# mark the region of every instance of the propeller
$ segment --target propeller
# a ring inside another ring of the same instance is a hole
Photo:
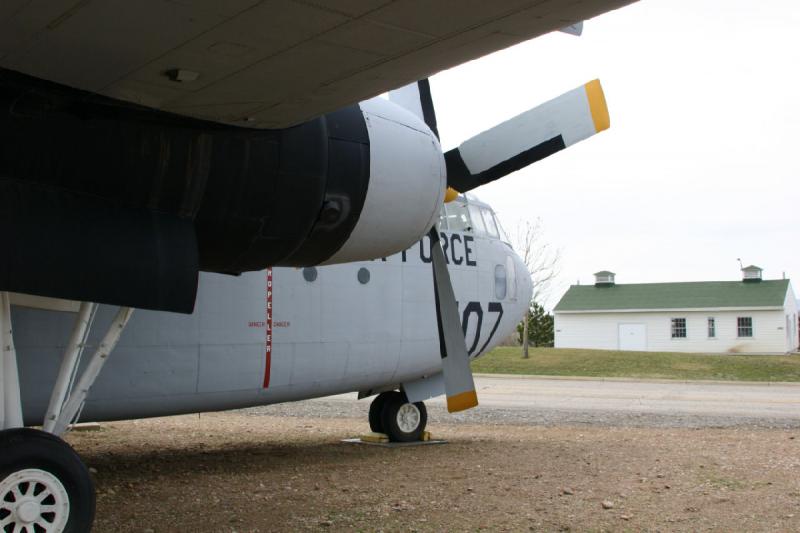
[[[598,79],[579,87],[479,134],[444,154],[447,173],[447,191],[444,202],[453,201],[459,194],[496,180],[608,128],[610,123],[604,95]],[[435,223],[429,232],[431,248],[435,304],[444,382],[448,411],[455,412],[478,406],[478,401],[470,366],[467,348],[446,258],[440,240],[439,226]],[[439,136],[429,81],[425,79],[389,92],[391,101],[411,112],[424,121],[435,135]]]
[[[441,245],[438,227],[434,225],[430,231],[433,277],[437,319],[444,380],[448,411],[455,412],[478,406],[478,402],[463,330],[445,256]]]
[[[456,148],[445,153],[448,186],[460,192],[465,192],[510,174],[608,128],[610,121],[604,94],[599,80],[592,80],[586,84],[506,121],[469,139]]]
[[[458,312],[458,307],[440,238],[438,224],[434,224],[430,231],[434,292],[437,323],[445,391],[448,411],[452,413],[468,409],[479,405],[469,362],[469,356]],[[412,112],[424,121],[435,135],[439,137],[429,82],[427,78],[390,92],[390,100]],[[444,201],[451,201],[458,195],[449,189]]]

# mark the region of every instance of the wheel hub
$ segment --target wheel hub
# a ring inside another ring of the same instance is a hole
[[[35,501],[29,500],[18,505],[16,509],[16,514],[20,520],[26,523],[31,523],[41,516],[41,507],[39,503]]]
[[[418,407],[411,403],[406,403],[399,408],[397,415],[397,425],[404,433],[410,433],[416,430],[419,425],[421,416]]]
[[[0,482],[0,531],[5,531],[6,526],[14,524],[12,531],[34,531],[27,526],[39,526],[41,530],[52,531],[62,531],[65,526],[69,516],[69,499],[65,488],[58,478],[49,472],[38,469],[24,469],[11,474]]]

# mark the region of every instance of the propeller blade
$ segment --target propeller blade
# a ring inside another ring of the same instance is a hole
[[[401,107],[415,114],[418,118],[422,119],[435,135],[439,138],[435,112],[431,94],[429,80],[426,78],[394,90],[389,92],[389,99]]]
[[[449,185],[445,201],[453,200],[459,192],[465,192],[509,174],[609,127],[609,117],[602,89],[597,79],[546,103],[528,111],[470,139],[457,148],[444,153]],[[478,402],[463,330],[445,256],[440,240],[438,228],[435,224],[430,231],[435,304],[448,412],[456,412],[477,406]],[[428,79],[390,91],[390,100],[413,113],[425,122],[438,138],[437,124]]]
[[[437,226],[435,224],[430,231],[435,304],[444,382],[448,411],[457,412],[477,406],[478,402],[469,362],[469,357],[462,327],[458,313],[458,308]],[[389,100],[411,112],[424,121],[434,134],[439,137],[434,108],[428,79],[424,79],[389,92]],[[445,201],[450,201],[457,196],[457,192],[448,189]]]
[[[463,193],[512,173],[610,127],[610,121],[604,94],[599,80],[594,80],[496,126],[468,140],[445,154],[447,169],[448,186]]]
[[[435,301],[439,334],[443,373],[448,412],[462,411],[477,406],[478,402],[463,330],[458,314],[458,309],[444,253],[441,245],[438,228],[435,224],[430,231]]]
[[[438,139],[439,135],[435,111],[431,93],[429,80],[426,78],[389,92],[389,100],[411,112],[424,121]],[[458,195],[459,192],[448,186],[445,196],[445,203],[452,202]]]

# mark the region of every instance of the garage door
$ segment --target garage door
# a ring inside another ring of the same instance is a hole
[[[645,324],[619,324],[619,350],[640,351],[646,351],[646,328]]]

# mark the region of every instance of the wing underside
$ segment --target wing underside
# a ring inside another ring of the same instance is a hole
[[[633,0],[511,0],[488,2],[481,0],[453,1],[398,0],[234,0],[219,2],[212,0],[128,0],[31,2],[27,0],[7,0],[0,7],[0,67],[117,99],[196,118],[257,128],[286,127],[433,74],[444,69],[628,4]]]

